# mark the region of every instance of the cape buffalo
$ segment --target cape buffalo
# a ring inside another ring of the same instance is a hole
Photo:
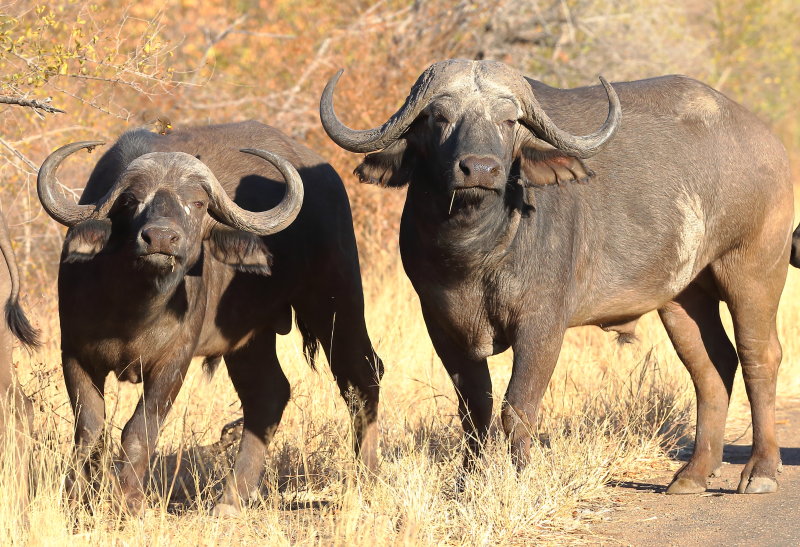
[[[0,297],[5,303],[5,318],[0,323],[0,451],[10,450],[14,452],[13,457],[7,459],[16,469],[15,484],[8,484],[6,493],[12,496],[8,501],[11,507],[8,514],[24,516],[28,498],[28,461],[31,445],[33,411],[31,403],[14,378],[12,363],[12,344],[15,337],[31,350],[38,346],[38,331],[31,326],[20,306],[19,299],[20,286],[18,269],[4,217],[0,212]]]
[[[527,78],[500,62],[451,60],[433,64],[420,76],[402,107],[382,127],[358,132],[341,124],[333,109],[333,93],[341,72],[331,78],[321,98],[321,120],[330,137],[345,150],[369,153],[355,171],[362,181],[393,187],[409,186],[399,234],[403,265],[419,296],[429,335],[459,394],[460,414],[472,453],[480,452],[488,428],[492,404],[487,357],[513,347],[513,370],[502,407],[502,424],[518,466],[525,465],[541,399],[559,355],[565,328],[594,324],[628,334],[638,316],[657,309],[674,347],[691,374],[697,396],[698,418],[694,454],[669,485],[668,493],[700,492],[721,463],[724,425],[734,376],[740,358],[752,412],[754,440],[751,457],[742,474],[738,492],[775,492],[779,453],[774,430],[774,404],[781,349],[776,330],[776,312],[786,275],[794,204],[785,148],[756,117],[715,90],[684,76],[667,76],[645,80],[563,90]],[[726,302],[733,318],[738,357],[720,322],[719,301]]]
[[[100,143],[84,142],[64,146],[46,159],[39,173],[38,188],[43,206],[54,219],[70,227],[65,239],[59,272],[59,300],[64,378],[76,418],[75,439],[77,456],[86,463],[69,483],[73,499],[82,498],[102,441],[104,418],[103,385],[112,370],[120,380],[144,383],[143,397],[122,433],[122,457],[118,469],[119,493],[131,513],[138,513],[144,504],[143,479],[162,423],[179,390],[192,356],[204,356],[207,363],[218,363],[221,355],[243,405],[244,431],[235,464],[214,511],[218,514],[235,513],[259,484],[266,449],[289,398],[290,386],[280,367],[275,347],[276,334],[289,333],[293,307],[307,358],[312,362],[321,343],[341,392],[350,405],[354,428],[354,447],[368,466],[375,466],[377,395],[383,365],[373,350],[365,325],[359,264],[348,200],[341,180],[331,166],[312,151],[273,128],[255,122],[189,128],[162,136],[139,129],[124,134],[97,162],[78,205],[54,192],[56,168],[71,153]]]

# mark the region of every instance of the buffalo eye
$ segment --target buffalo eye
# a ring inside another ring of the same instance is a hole
[[[191,204],[195,207],[199,209],[204,207],[205,206],[205,202],[201,201],[195,201]]]
[[[512,128],[517,124],[517,120],[515,119],[508,119],[510,120],[505,120],[503,123],[508,127]]]
[[[130,207],[136,204],[139,201],[132,194],[128,193],[123,193],[119,198],[117,202],[120,206],[125,207]]]
[[[438,124],[445,125],[449,124],[450,122],[448,118],[442,114],[441,113],[437,113],[434,117],[434,122]]]

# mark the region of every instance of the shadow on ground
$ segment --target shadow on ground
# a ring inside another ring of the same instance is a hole
[[[749,461],[752,445],[726,444],[723,450],[723,463],[735,465],[744,465]],[[613,481],[608,486],[635,491],[653,493],[664,493],[669,483],[657,484],[648,482],[628,481]],[[800,447],[781,447],[780,452],[783,467],[792,466],[800,466]],[[692,448],[680,448],[673,457],[679,461],[687,462],[692,454]],[[710,488],[706,491],[706,495],[719,495],[736,493],[733,489],[721,488]]]

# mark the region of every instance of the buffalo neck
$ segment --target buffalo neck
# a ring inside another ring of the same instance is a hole
[[[465,276],[473,275],[477,269],[490,268],[501,262],[513,245],[520,222],[521,212],[518,207],[510,205],[506,196],[493,191],[475,190],[468,204],[458,194],[446,196],[429,190],[430,186],[424,184],[416,185],[412,183],[409,188],[401,224],[401,249],[411,244],[434,268],[442,268],[449,276],[460,273]]]
[[[587,247],[601,244],[590,220],[592,213],[583,203],[582,194],[590,190],[582,185],[564,185],[531,189],[528,205],[513,205],[521,200],[491,196],[471,215],[452,219],[440,214],[434,200],[421,191],[418,195],[410,187],[402,217],[400,244],[403,262],[407,272],[426,284],[455,285],[488,277],[494,279],[502,270],[518,279],[530,292],[543,294],[563,285],[576,282],[570,271],[570,264],[577,260],[585,270],[592,267],[587,261]],[[562,230],[562,226],[570,226],[570,230]]]
[[[158,324],[166,328],[179,328],[196,298],[201,283],[196,278],[175,272],[176,279],[157,278],[150,272],[144,271],[133,264],[110,255],[105,256],[101,255],[89,262],[78,264],[62,264],[62,275],[79,276],[88,276],[99,281],[93,288],[94,294],[90,302],[85,302],[86,306],[94,307],[93,312],[100,316],[105,316],[106,321],[118,328],[126,324],[133,333],[142,327]]]

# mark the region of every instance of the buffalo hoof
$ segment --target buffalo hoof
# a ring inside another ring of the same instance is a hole
[[[702,485],[691,479],[680,477],[682,478],[676,478],[669,486],[666,491],[666,494],[698,494],[706,491],[706,485],[704,480]]]
[[[743,478],[740,483],[737,490],[738,493],[751,494],[761,494],[778,492],[778,483],[774,478],[766,477],[752,477],[750,478]]]
[[[123,497],[123,509],[128,516],[136,518],[141,516],[144,514],[146,507],[146,502],[144,496],[137,493]]]
[[[230,504],[223,503],[219,503],[214,506],[210,514],[214,517],[227,518],[236,517],[241,514],[241,510],[235,506]]]

